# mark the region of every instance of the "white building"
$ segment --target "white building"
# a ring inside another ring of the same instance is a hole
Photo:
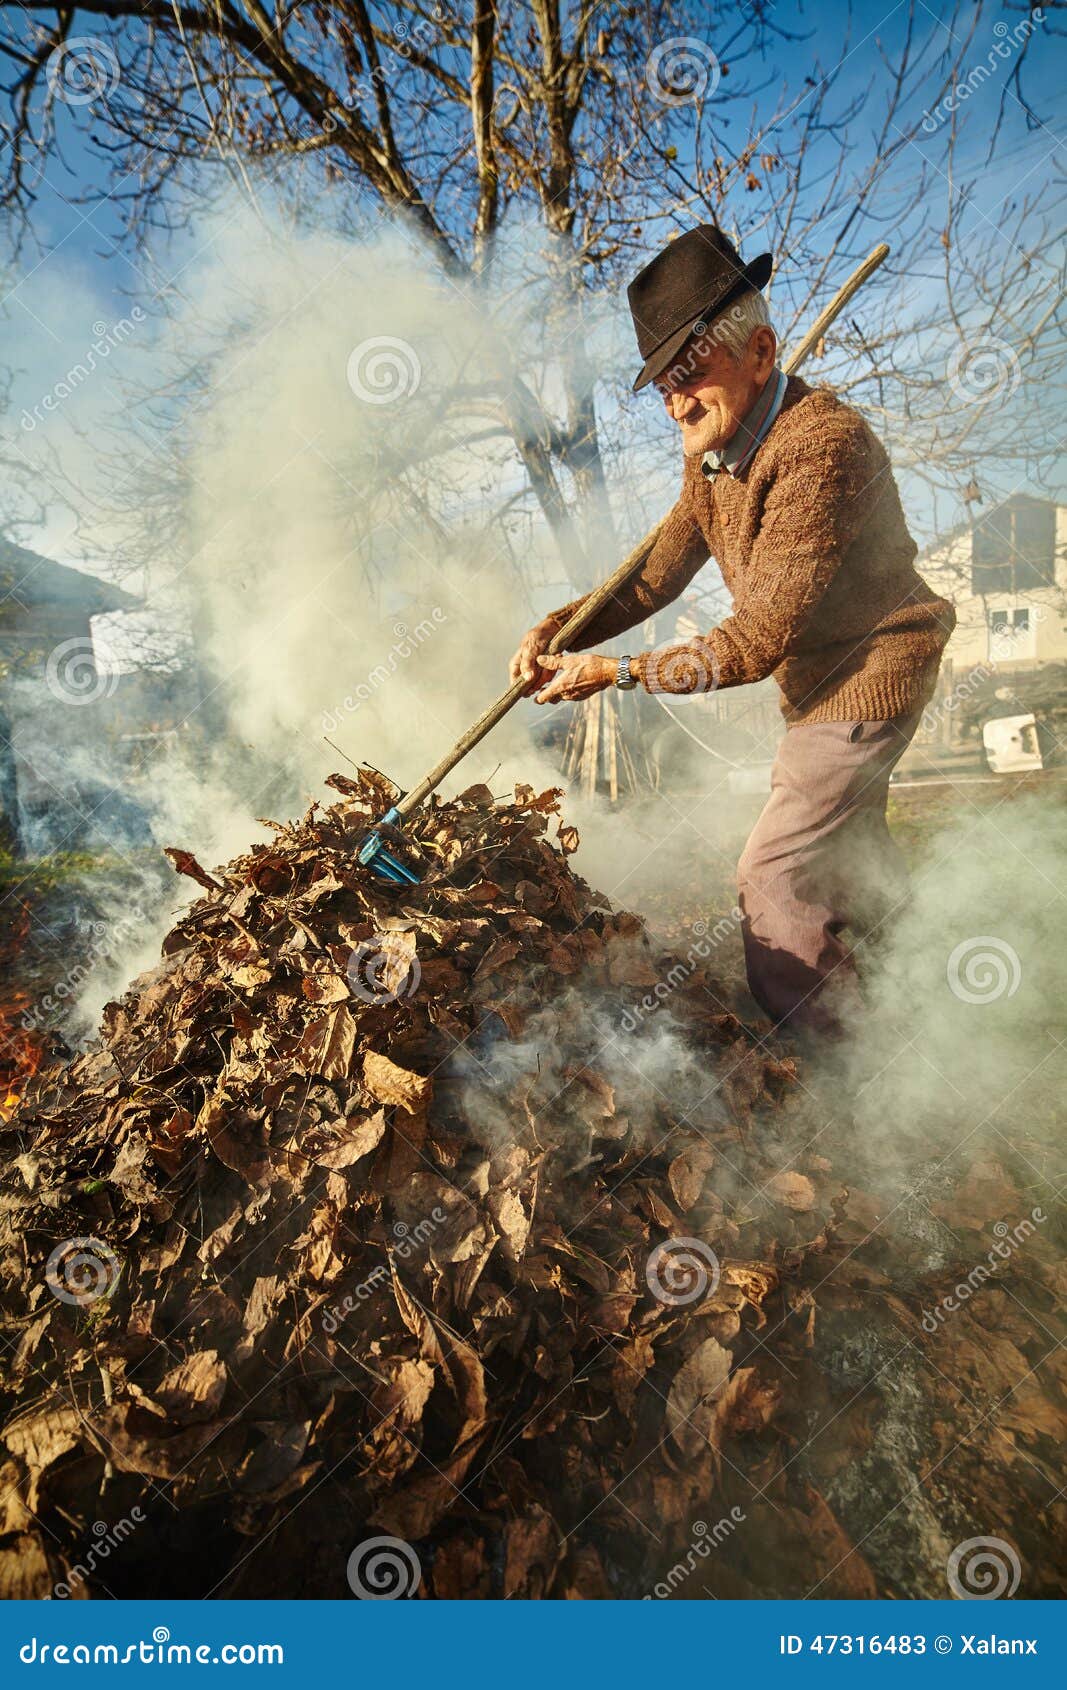
[[[1017,493],[1000,505],[956,529],[921,556],[917,567],[933,589],[954,603],[959,622],[946,651],[946,671],[956,676],[979,668],[1016,670],[1044,663],[1067,662],[1067,506]]]

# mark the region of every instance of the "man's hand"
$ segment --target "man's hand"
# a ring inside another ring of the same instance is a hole
[[[521,679],[527,683],[524,696],[531,696],[550,680],[551,676],[541,659],[552,639],[559,630],[560,625],[553,617],[548,617],[527,632],[510,662],[509,673],[512,684]]]
[[[556,671],[536,695],[536,703],[541,704],[582,700],[612,685],[617,674],[618,664],[615,658],[588,653],[566,653],[556,656],[544,656],[540,659],[541,669]]]

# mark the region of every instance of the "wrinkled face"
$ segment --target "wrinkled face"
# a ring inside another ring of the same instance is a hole
[[[692,342],[677,357],[670,369],[655,383],[667,409],[680,428],[685,456],[698,456],[710,450],[721,450],[734,434],[775,367],[776,337],[769,325],[755,329],[739,362],[721,346],[712,344],[710,337]]]

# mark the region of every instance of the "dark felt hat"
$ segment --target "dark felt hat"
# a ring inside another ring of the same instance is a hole
[[[665,370],[691,335],[722,312],[746,291],[763,289],[770,277],[773,264],[772,254],[765,253],[746,264],[730,240],[716,227],[702,224],[673,241],[640,271],[628,288],[628,301],[644,365],[632,387],[636,393]]]

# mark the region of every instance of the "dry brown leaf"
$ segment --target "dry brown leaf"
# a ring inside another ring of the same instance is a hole
[[[351,1072],[356,1044],[356,1023],[348,1008],[341,1003],[309,1024],[297,1049],[304,1072],[321,1075],[325,1079],[343,1079]]]
[[[780,1171],[766,1181],[765,1189],[776,1202],[796,1212],[808,1212],[813,1208],[816,1200],[815,1189],[809,1177],[794,1171]]]
[[[166,1410],[169,1417],[183,1424],[212,1417],[219,1407],[225,1394],[227,1380],[226,1369],[219,1355],[212,1349],[193,1354],[168,1372],[152,1394],[155,1401]]]
[[[411,1115],[419,1113],[425,1108],[433,1093],[433,1080],[420,1075],[400,1066],[381,1053],[370,1051],[365,1054],[363,1071],[365,1084],[374,1097],[383,1103],[398,1106]]]
[[[695,1458],[709,1442],[716,1420],[716,1400],[726,1385],[732,1363],[730,1352],[711,1336],[697,1347],[673,1377],[668,1396],[666,1422],[673,1440],[684,1455]]]

